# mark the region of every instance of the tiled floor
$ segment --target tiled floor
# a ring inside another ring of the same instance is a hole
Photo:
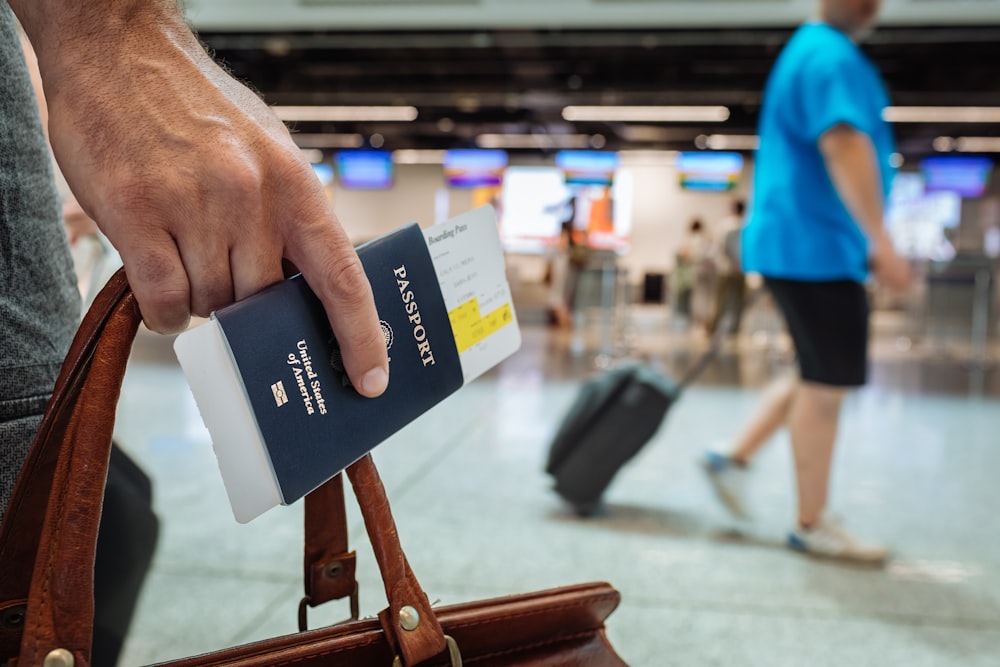
[[[694,462],[704,446],[730,437],[756,405],[758,385],[789,364],[786,344],[764,310],[751,315],[746,335],[726,345],[720,358],[672,410],[654,440],[613,482],[606,516],[578,520],[555,498],[543,469],[548,440],[581,383],[601,363],[629,354],[677,373],[705,346],[704,340],[674,332],[660,307],[634,310],[614,337],[602,338],[598,326],[581,343],[523,318],[525,343],[518,355],[449,398],[375,451],[408,557],[427,594],[443,604],[584,581],[609,580],[622,592],[623,602],[609,620],[608,635],[630,666],[1000,666],[1000,532],[995,514],[1000,504],[1000,394],[991,362],[972,364],[961,350],[941,352],[894,330],[890,318],[878,332],[872,384],[846,401],[834,478],[833,505],[852,529],[893,545],[896,557],[885,569],[863,569],[804,558],[783,548],[783,535],[793,515],[792,475],[786,435],[779,435],[757,462],[751,498],[755,521],[737,524],[718,506]],[[141,332],[123,391],[116,438],[155,478],[156,505],[162,521],[161,541],[121,664],[140,665],[294,631],[301,586],[302,504],[277,508],[245,526],[232,519],[207,436],[166,339]],[[362,615],[376,614],[386,602],[358,512],[350,506],[351,541],[358,550]],[[344,603],[310,612],[312,624],[337,621],[347,614]]]

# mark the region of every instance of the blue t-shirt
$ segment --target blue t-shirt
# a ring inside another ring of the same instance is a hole
[[[868,274],[868,239],[859,225],[855,222],[837,194],[819,148],[819,138],[837,124],[846,124],[870,136],[878,158],[884,191],[887,195],[895,169],[889,164],[895,148],[891,127],[882,119],[882,111],[888,104],[888,95],[876,67],[844,33],[823,23],[808,23],[799,27],[778,57],[765,88],[759,128],[760,144],[756,157],[750,211],[741,242],[744,269],[770,277],[808,281],[847,280],[864,281]]]

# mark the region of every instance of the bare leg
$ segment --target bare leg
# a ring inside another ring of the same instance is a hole
[[[789,426],[795,463],[798,492],[798,519],[801,526],[810,528],[821,516],[827,502],[833,451],[836,438],[840,409],[845,390],[841,388],[800,381],[794,396],[789,415]]]
[[[762,404],[752,419],[747,424],[736,439],[730,458],[738,462],[746,463],[760,448],[788,419],[796,390],[800,384],[797,373],[791,373],[772,382],[765,391]]]

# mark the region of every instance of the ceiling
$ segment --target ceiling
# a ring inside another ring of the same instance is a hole
[[[358,135],[355,140],[390,149],[473,147],[483,134],[534,135],[535,153],[574,143],[609,149],[693,149],[700,135],[753,135],[766,74],[795,24],[785,21],[772,26],[663,28],[597,27],[514,27],[374,30],[228,29],[201,28],[200,37],[235,74],[255,87],[273,105],[414,105],[418,113],[413,122],[296,122],[294,130],[302,138],[317,134]],[[892,25],[878,29],[864,46],[884,74],[894,106],[1000,106],[1000,19],[965,24],[943,25]],[[560,113],[566,105],[724,105],[730,109],[729,119],[720,123],[644,123],[566,122]],[[901,152],[908,156],[929,153],[937,136],[1000,136],[1000,124],[897,123],[895,129]]]

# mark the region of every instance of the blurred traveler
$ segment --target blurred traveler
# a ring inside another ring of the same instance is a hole
[[[580,212],[579,197],[575,194],[570,194],[567,198],[546,208],[546,212],[554,212],[559,215],[560,223],[559,238],[555,253],[549,266],[550,298],[550,315],[554,324],[563,327],[572,327],[575,314],[579,314],[579,305],[578,301],[583,274],[588,267],[592,250],[590,246],[588,230],[577,223]]]
[[[299,268],[324,305],[344,351],[349,375],[361,394],[379,396],[388,382],[387,357],[369,284],[348,236],[338,223],[320,184],[282,123],[254,93],[227,74],[211,58],[188,27],[174,0],[122,4],[107,0],[79,3],[51,0],[5,0],[0,3],[0,252],[0,506],[3,512],[78,322],[81,303],[43,126],[18,31],[19,22],[34,47],[46,100],[51,149],[83,212],[94,221],[118,251],[148,328],[171,334],[185,329],[192,314],[200,316],[284,278],[284,259]]]
[[[549,261],[547,276],[547,281],[549,285],[549,318],[552,325],[562,328],[569,328],[572,323],[570,303],[571,299],[570,278],[570,249],[572,245],[572,225],[563,222],[560,227],[560,232],[557,244]]]
[[[878,71],[856,44],[874,26],[879,0],[818,0],[818,18],[799,27],[776,61],[765,89],[750,216],[742,237],[743,269],[761,274],[783,314],[797,353],[798,374],[777,380],[765,394],[762,407],[726,453],[708,452],[702,463],[725,506],[739,516],[747,515],[741,488],[752,456],[776,429],[787,423],[792,443],[798,491],[798,523],[788,535],[789,547],[809,554],[882,563],[889,549],[857,540],[828,513],[827,502],[832,458],[842,400],[846,390],[866,383],[869,306],[864,283],[871,269],[878,281],[890,289],[907,290],[913,281],[909,264],[896,252],[882,225],[884,203],[894,171],[889,162],[894,149],[893,134],[881,114],[889,99]]]
[[[726,333],[736,333],[739,329],[744,307],[746,287],[744,274],[742,270],[739,247],[744,222],[745,204],[740,198],[732,202],[731,213],[718,222],[713,238],[712,258],[715,270],[715,290],[714,311],[708,329],[710,334],[716,331],[724,315],[731,314]]]
[[[701,309],[697,308],[696,298],[699,288],[703,291],[707,280],[711,277],[710,264],[711,240],[702,218],[695,217],[691,220],[676,254],[674,270],[671,278],[672,292],[672,313],[682,319],[685,325],[700,321]]]

